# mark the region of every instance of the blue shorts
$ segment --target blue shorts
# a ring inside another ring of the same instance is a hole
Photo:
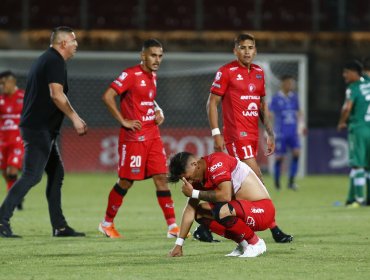
[[[286,154],[288,148],[292,150],[295,149],[299,149],[300,147],[300,143],[298,134],[291,134],[289,135],[284,135],[278,136],[275,140],[275,153],[277,156],[281,156]]]

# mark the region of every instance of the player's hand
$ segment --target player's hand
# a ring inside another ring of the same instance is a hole
[[[346,128],[347,126],[347,124],[345,123],[339,123],[337,127],[337,130],[340,131]]]
[[[217,152],[223,152],[225,149],[225,145],[223,136],[220,134],[218,135],[213,136],[214,140],[214,151]]]
[[[77,117],[77,118],[73,120],[73,125],[75,129],[79,136],[83,136],[83,135],[87,134],[87,129],[88,131],[87,125],[84,120],[80,119],[82,118]]]
[[[155,110],[155,122],[158,126],[162,124],[164,121],[164,115],[162,111],[161,110],[157,110],[156,112]]]
[[[130,129],[134,131],[139,130],[142,128],[142,125],[140,121],[138,120],[128,120],[126,118],[122,124],[125,128]]]
[[[173,249],[170,251],[168,256],[171,257],[179,257],[183,256],[182,248],[183,247],[179,245],[175,245]]]
[[[268,136],[267,137],[267,146],[265,154],[265,156],[269,156],[273,154],[275,150],[275,141],[274,137]]]
[[[191,197],[193,189],[193,188],[192,184],[187,181],[185,177],[184,177],[180,180],[182,180],[184,184],[183,183],[182,190],[183,194],[188,197]]]

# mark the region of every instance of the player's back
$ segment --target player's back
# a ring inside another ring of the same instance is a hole
[[[350,94],[349,98],[353,101],[353,106],[349,120],[349,128],[356,128],[361,127],[370,128],[370,110],[369,112],[370,104],[370,80],[361,79],[361,80],[350,85],[348,90],[349,90],[348,94]]]

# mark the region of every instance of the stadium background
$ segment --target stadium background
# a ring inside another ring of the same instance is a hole
[[[251,32],[256,36],[258,51],[257,60],[268,70],[267,89],[270,96],[277,88],[277,78],[284,73],[293,74],[298,80],[309,131],[306,143],[308,154],[302,160],[308,174],[347,172],[346,144],[345,133],[337,134],[335,128],[344,96],[345,87],[341,75],[342,65],[349,59],[356,58],[361,59],[367,55],[370,41],[370,2],[365,0],[350,1],[346,0],[305,0],[294,2],[286,0],[242,0],[228,1],[211,0],[168,1],[160,0],[92,1],[84,0],[76,1],[2,0],[0,4],[0,71],[10,69],[19,75],[19,86],[24,87],[29,66],[33,59],[47,47],[51,28],[60,25],[67,25],[75,28],[79,42],[79,51],[75,58],[68,63],[71,88],[70,96],[74,107],[79,111],[90,127],[89,136],[85,138],[75,136],[70,127],[70,123],[66,121],[61,144],[67,171],[110,171],[115,168],[117,127],[100,100],[101,95],[112,80],[122,69],[139,61],[138,53],[143,40],[154,36],[164,43],[165,58],[158,74],[158,101],[165,111],[166,121],[162,129],[169,155],[184,148],[195,150],[199,155],[212,150],[212,140],[209,135],[205,106],[209,88],[217,68],[232,59],[232,40],[238,32]],[[260,161],[264,169],[268,169],[267,159],[260,155]],[[295,61],[290,61],[292,54],[300,58]]]

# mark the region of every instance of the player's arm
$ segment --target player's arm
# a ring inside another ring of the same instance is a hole
[[[301,135],[306,135],[307,133],[307,129],[305,124],[304,115],[302,111],[300,110],[298,111],[297,112],[298,126],[298,130]]]
[[[164,121],[164,115],[163,111],[155,100],[152,102],[154,102],[155,118],[155,122],[158,126],[162,124]]]
[[[353,105],[353,101],[349,100],[346,100],[342,108],[341,113],[338,124],[337,128],[338,130],[339,131],[347,127],[347,122],[351,112]]]
[[[196,190],[193,187],[185,178],[181,178],[184,183],[182,187],[182,192],[183,192],[185,196],[189,197],[210,202],[228,202],[232,200],[233,191],[231,181],[224,181],[219,184],[215,190],[202,191]]]
[[[219,128],[218,115],[218,106],[222,99],[222,97],[211,93],[209,95],[206,108],[207,109],[207,113],[210,126],[214,140],[214,150],[217,151],[223,151],[225,148],[224,140]]]
[[[132,120],[124,119],[122,115],[117,107],[116,103],[115,98],[118,94],[115,90],[109,87],[104,93],[102,99],[112,116],[124,127],[133,130],[140,130],[141,128],[141,122],[138,120]]]
[[[67,96],[65,94],[63,89],[63,85],[62,85],[58,83],[50,83],[49,86],[50,96],[55,105],[71,120],[76,131],[80,136],[85,135],[87,132],[87,126],[84,120],[81,119],[77,113],[73,108],[70,103]]]
[[[189,198],[187,203],[183,211],[181,223],[179,236],[176,240],[175,245],[169,253],[170,258],[171,257],[179,257],[183,255],[182,248],[184,244],[185,239],[187,236],[189,232],[196,215],[196,208],[199,204],[199,200],[197,199]]]
[[[272,124],[269,111],[267,102],[265,100],[265,96],[261,97],[261,101],[260,114],[259,114],[261,121],[264,125],[267,136],[267,150],[265,154],[267,156],[268,156],[274,153],[275,147],[275,138],[272,126]]]

